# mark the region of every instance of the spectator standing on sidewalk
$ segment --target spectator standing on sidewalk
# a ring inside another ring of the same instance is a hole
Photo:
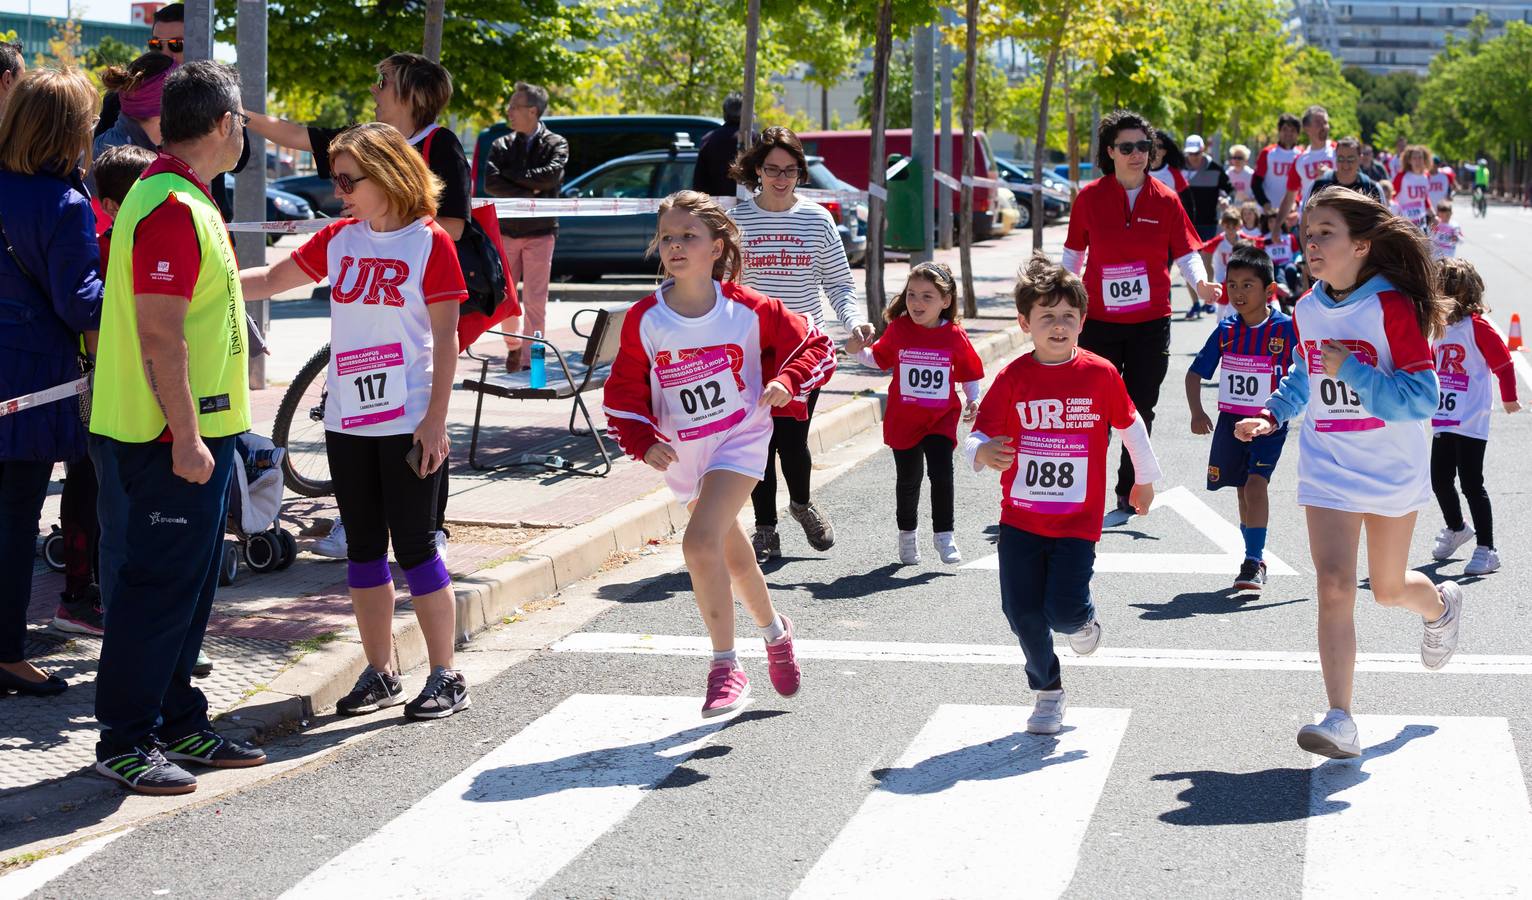
[[[143,794],[182,794],[196,790],[196,779],[177,762],[227,768],[260,765],[265,754],[219,735],[208,720],[207,698],[190,681],[218,585],[227,497],[237,435],[250,429],[245,314],[231,240],[206,184],[235,165],[244,150],[238,74],[229,66],[199,60],[179,68],[164,83],[163,152],[127,195],[115,221],[91,422],[91,452],[100,482],[102,591],[108,618],[97,679],[96,715],[103,728],[96,749],[96,772]]]
[[[825,330],[824,305],[827,298],[842,326],[862,344],[876,336],[855,296],[855,282],[834,219],[822,205],[799,197],[795,191],[809,181],[806,156],[797,135],[785,127],[771,127],[734,163],[730,175],[754,195],[727,212],[740,229],[743,257],[740,283],[777,300],[821,331]],[[790,498],[789,512],[802,526],[811,547],[823,553],[836,542],[833,524],[811,498],[812,457],[807,438],[822,384],[808,392],[807,415],[801,420],[784,412],[773,417],[774,430],[767,453],[764,476],[751,493],[756,525],[752,541],[758,564],[781,554],[777,509],[776,464],[779,460]],[[827,379],[834,368],[833,355],[820,365]]]
[[[740,94],[734,93],[726,98],[723,105],[724,121],[723,125],[705,134],[698,145],[698,152],[691,189],[715,196],[733,197],[736,191],[736,182],[730,173],[739,153],[738,136],[741,124],[743,101]]]
[[[569,155],[568,140],[548,130],[541,120],[548,104],[548,92],[540,86],[518,82],[507,106],[506,115],[512,132],[493,141],[487,158],[485,188],[494,197],[557,197]],[[546,313],[551,264],[558,227],[558,218],[500,218],[500,227],[511,268],[507,280],[522,283],[520,296],[525,316],[522,333],[546,332]],[[507,336],[507,372],[517,372],[529,366],[531,346]]]
[[[25,73],[24,48],[19,42],[0,42],[0,112],[3,112],[9,96]]]
[[[184,19],[184,3],[177,2],[162,7],[153,14],[151,36],[146,43],[150,51],[167,55],[178,65],[184,61],[185,28]],[[100,116],[95,128],[95,135],[99,136],[115,125],[121,110],[120,99],[115,91],[109,90],[102,99]]]
[[[141,55],[126,67],[110,67],[102,76],[103,84],[119,98],[121,112],[113,126],[95,138],[92,154],[98,156],[110,147],[128,144],[156,151],[162,142],[161,121],[163,83],[177,64],[170,56],[151,51]]]
[[[101,315],[102,287],[92,211],[77,165],[88,161],[97,92],[81,72],[41,69],[26,75],[10,93],[8,114],[0,120],[0,229],[11,252],[0,254],[0,399],[9,399],[79,379],[80,336],[93,346]],[[87,438],[77,401],[72,397],[0,417],[0,696],[10,691],[42,696],[57,694],[68,687],[62,678],[42,672],[25,659],[26,614],[30,599],[38,523],[55,462],[83,458]]]

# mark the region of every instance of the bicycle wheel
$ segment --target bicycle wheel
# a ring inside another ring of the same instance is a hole
[[[325,443],[324,413],[327,390],[326,374],[330,357],[330,347],[327,343],[305,363],[288,388],[279,406],[271,437],[274,444],[287,450],[282,462],[284,483],[292,491],[305,497],[324,497],[333,492]]]

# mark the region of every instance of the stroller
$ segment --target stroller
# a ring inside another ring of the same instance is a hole
[[[298,552],[295,538],[277,524],[283,493],[281,462],[286,450],[278,448],[267,438],[247,432],[239,436],[236,442],[237,459],[230,485],[226,533],[232,540],[225,541],[218,582],[225,586],[235,583],[241,558],[250,571],[260,573],[284,570],[292,564]]]

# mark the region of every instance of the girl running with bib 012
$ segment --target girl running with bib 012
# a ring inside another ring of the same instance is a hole
[[[391,629],[395,605],[394,579],[386,556],[391,541],[424,636],[431,670],[421,694],[404,708],[407,718],[444,718],[470,705],[465,679],[454,669],[455,607],[450,575],[436,545],[437,471],[446,460],[449,446],[445,423],[456,366],[458,306],[467,294],[453,241],[433,217],[443,185],[393,125],[369,123],[343,131],[328,146],[333,179],[345,216],[319,232],[287,259],[271,267],[244,271],[240,279],[249,297],[268,297],[307,283],[330,279],[331,355],[325,413],[326,447],[340,513],[347,525],[348,583],[368,664],[350,694],[336,704],[341,714],[363,714],[404,702],[403,687],[393,667]]]
[[[833,345],[820,330],[776,300],[732,282],[741,268],[739,229],[710,195],[683,190],[661,201],[653,244],[668,277],[653,294],[634,305],[624,321],[618,356],[604,390],[604,409],[614,436],[625,453],[663,473],[666,484],[691,513],[683,542],[685,561],[714,651],[702,713],[707,718],[737,710],[749,693],[749,681],[735,653],[734,598],[738,596],[765,638],[770,679],[780,695],[791,696],[799,690],[800,672],[793,653],[793,623],[774,609],[754,551],[737,517],[766,468],[775,412],[806,420],[806,396],[833,373]]]
[[[1311,553],[1318,577],[1319,652],[1329,708],[1321,723],[1300,728],[1297,743],[1308,751],[1337,759],[1360,756],[1362,746],[1351,712],[1356,654],[1354,611],[1359,541],[1366,530],[1371,590],[1378,604],[1407,609],[1423,618],[1421,661],[1429,671],[1444,667],[1457,647],[1462,607],[1461,590],[1450,581],[1436,587],[1426,575],[1409,569],[1408,556],[1417,513],[1431,503],[1429,460],[1430,421],[1439,401],[1430,340],[1443,329],[1447,308],[1437,289],[1429,249],[1418,229],[1371,198],[1333,185],[1316,192],[1306,208],[1306,258],[1317,283],[1298,303],[1294,315],[1300,347],[1292,365],[1259,417],[1245,418],[1235,428],[1241,441],[1273,434],[1283,422],[1305,415],[1299,435],[1298,502],[1306,508]]]
[[[956,564],[963,560],[954,538],[954,501],[953,460],[959,416],[971,423],[976,415],[983,365],[958,319],[955,278],[946,264],[926,262],[913,267],[905,285],[884,313],[889,328],[868,348],[854,336],[848,347],[864,365],[881,370],[894,369],[883,427],[885,443],[893,450],[896,467],[896,513],[899,559],[904,564],[920,563],[916,531],[923,468],[930,474],[934,546],[943,563]]]
[[[1434,432],[1431,457],[1432,484],[1445,521],[1432,550],[1436,560],[1450,559],[1458,548],[1477,537],[1476,546],[1463,574],[1471,576],[1485,575],[1499,570],[1500,560],[1494,543],[1490,497],[1484,485],[1484,464],[1493,401],[1492,380],[1496,383],[1506,413],[1515,413],[1522,407],[1517,398],[1517,381],[1511,355],[1499,333],[1484,317],[1483,282],[1473,265],[1462,258],[1440,259],[1437,269],[1441,293],[1454,304],[1444,333],[1433,345],[1441,393],[1432,423]],[[1473,518],[1472,529],[1465,522],[1454,481],[1459,482]]]

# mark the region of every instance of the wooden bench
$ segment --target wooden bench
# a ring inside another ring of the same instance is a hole
[[[461,388],[478,394],[470,444],[469,463],[477,471],[497,470],[527,465],[537,465],[575,475],[603,477],[611,471],[613,461],[583,399],[585,392],[602,389],[617,356],[624,319],[629,306],[624,305],[582,309],[575,314],[571,326],[577,335],[586,339],[584,352],[565,354],[548,340],[527,335],[491,330],[486,333],[518,338],[525,342],[543,344],[550,353],[545,365],[547,375],[545,387],[532,387],[530,372],[490,374],[491,359],[481,358],[481,372],[477,379],[464,379]],[[524,454],[514,462],[494,465],[481,464],[476,458],[485,396],[514,400],[550,400],[573,399],[568,429],[571,435],[591,434],[601,458],[601,464],[595,467],[578,467],[557,457]],[[581,315],[594,315],[589,332],[580,332]],[[576,416],[583,416],[587,432],[576,429]]]

